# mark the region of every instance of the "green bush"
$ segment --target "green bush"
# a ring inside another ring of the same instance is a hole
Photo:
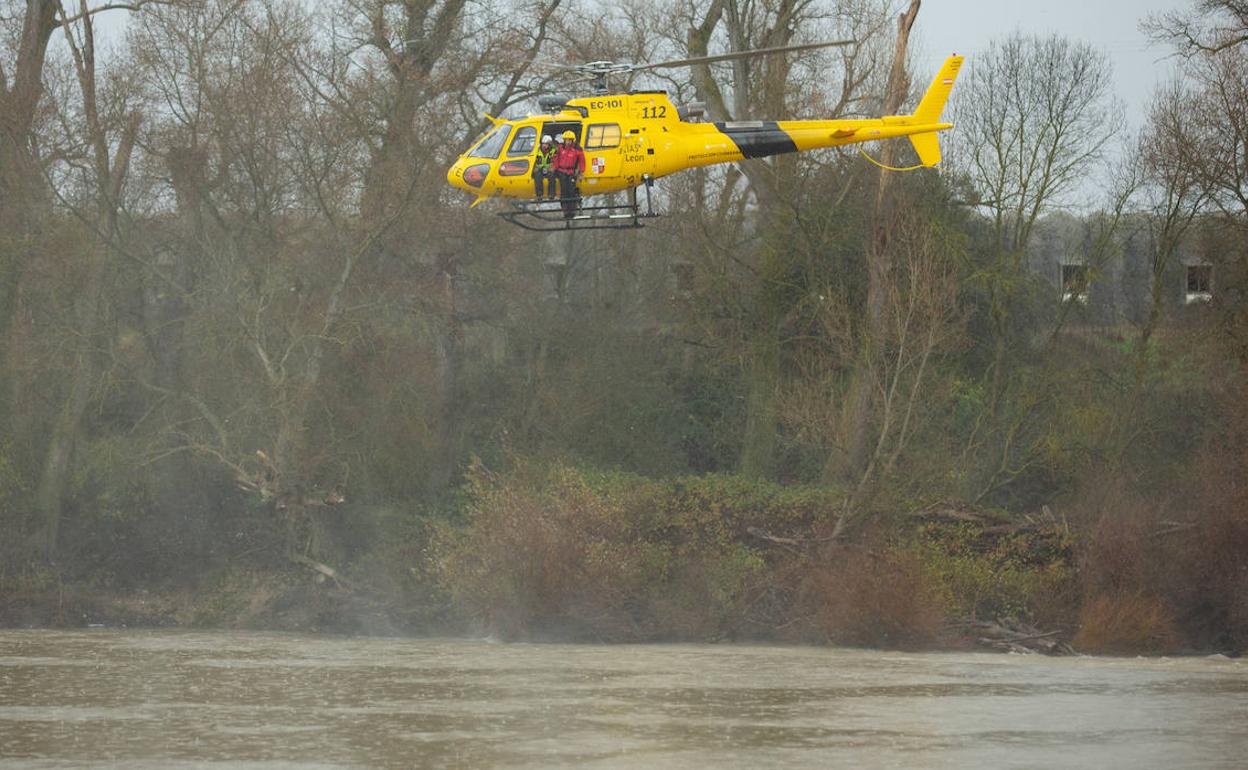
[[[440,576],[456,605],[487,630],[511,638],[554,634],[564,637],[617,640],[734,638],[750,634],[749,611],[769,589],[785,559],[750,532],[762,530],[790,537],[807,537],[826,520],[831,504],[829,493],[805,488],[783,488],[728,476],[710,476],[657,481],[627,474],[583,471],[560,465],[549,467],[522,464],[509,474],[499,476],[477,466],[471,474],[466,524],[462,529],[445,528],[440,541]]]
[[[1062,531],[1019,532],[999,536],[987,535],[981,525],[930,525],[921,526],[911,542],[901,548],[914,554],[926,573],[936,581],[942,602],[951,616],[961,618],[988,618],[1005,617],[1032,618],[1051,614],[1054,597],[1070,593],[1074,574],[1069,562],[1071,543],[1069,537]]]

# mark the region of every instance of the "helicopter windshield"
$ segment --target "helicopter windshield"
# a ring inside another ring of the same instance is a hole
[[[508,124],[501,124],[490,133],[468,153],[468,157],[493,159],[498,157],[512,127]]]

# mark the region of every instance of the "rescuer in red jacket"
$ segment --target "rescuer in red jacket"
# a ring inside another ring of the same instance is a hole
[[[561,136],[562,144],[557,148],[552,165],[558,182],[562,209],[565,217],[570,220],[579,206],[579,196],[577,184],[583,178],[586,165],[584,151],[576,145],[576,135],[570,130],[565,130]]]

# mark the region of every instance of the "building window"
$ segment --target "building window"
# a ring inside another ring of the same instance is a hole
[[[1186,270],[1186,287],[1185,300],[1187,304],[1198,302],[1209,302],[1212,298],[1212,265],[1187,265]]]
[[[585,149],[589,150],[609,148],[619,146],[621,133],[619,124],[599,124],[589,126],[586,135]]]
[[[1061,269],[1062,302],[1075,301],[1086,304],[1088,300],[1088,269],[1086,265],[1076,264],[1062,264]]]

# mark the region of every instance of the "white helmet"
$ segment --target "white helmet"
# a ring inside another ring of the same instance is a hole
[[[542,135],[541,139],[541,143],[544,144],[551,143],[552,139],[550,135]]]

